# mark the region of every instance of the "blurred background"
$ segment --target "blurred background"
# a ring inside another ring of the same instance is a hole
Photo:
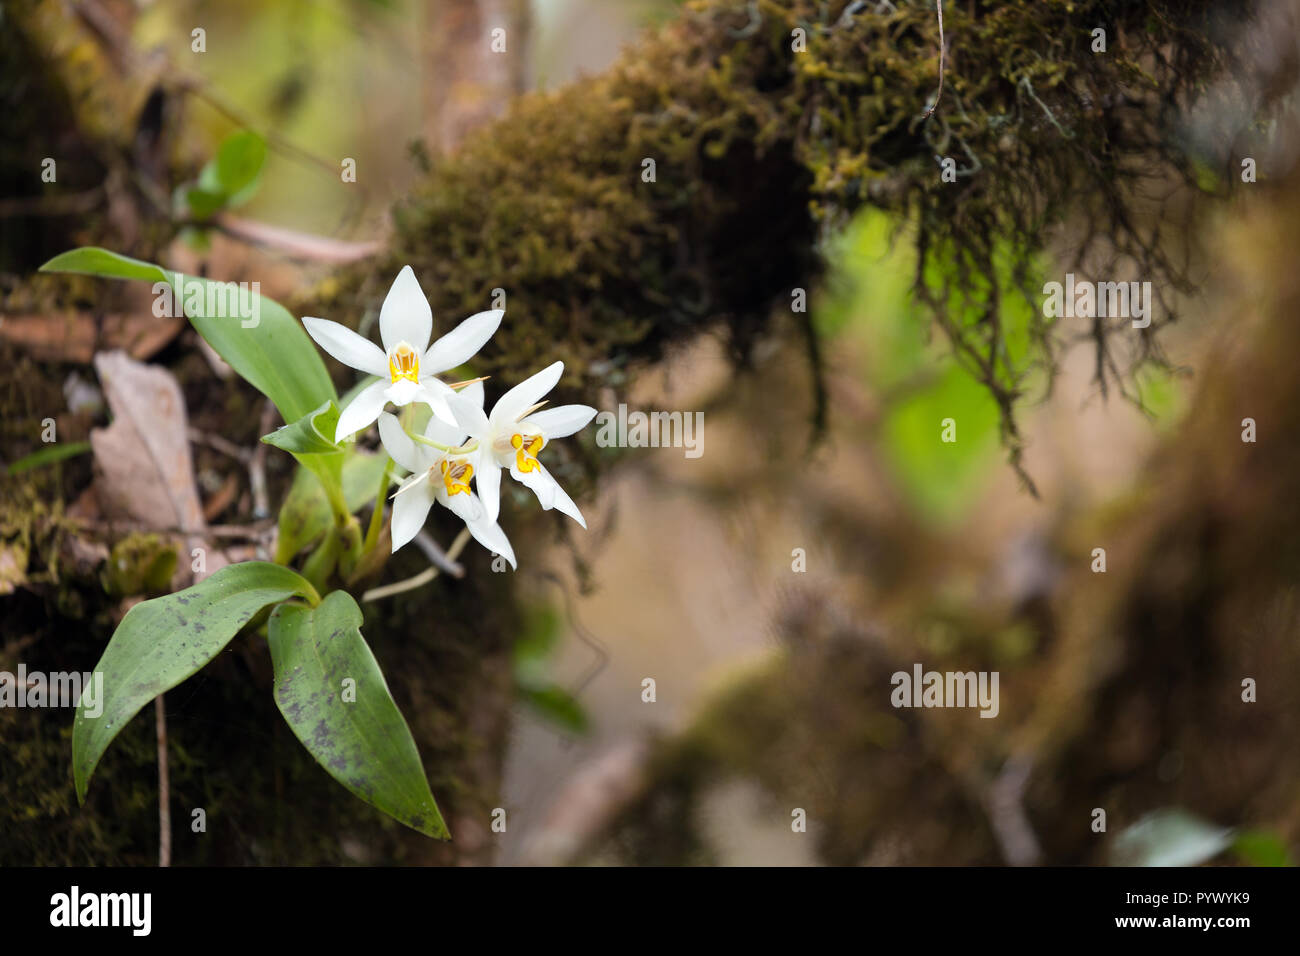
[[[1160,174],[1129,215],[1161,222],[1166,206],[1196,211],[1157,242],[1191,277],[1163,283],[1159,353],[1114,368],[1085,319],[1051,328],[1049,355],[1035,335],[1039,298],[1008,295],[995,306],[1017,369],[1015,435],[986,387],[916,296],[918,224],[907,207],[849,207],[807,244],[818,265],[807,274],[805,318],[785,292],[740,362],[728,320],[674,334],[669,345],[599,381],[589,363],[583,397],[599,407],[703,411],[703,456],[678,448],[598,450],[590,433],[571,465],[589,531],[523,520],[516,549],[529,567],[488,596],[511,610],[481,653],[456,651],[449,671],[435,645],[430,672],[394,687],[430,766],[435,793],[450,805],[454,847],[433,852],[396,835],[365,808],[343,820],[331,796],[297,811],[310,819],[310,842],[283,821],[258,827],[289,781],[319,791],[335,786],[308,764],[285,779],[206,782],[228,744],[210,743],[206,721],[232,721],[211,739],[247,735],[221,689],[169,695],[179,820],[198,799],[227,807],[241,834],[228,852],[177,835],[176,862],[760,865],[1289,862],[1300,839],[1294,99],[1260,140],[1261,182],[1243,187],[1211,162],[1196,138],[1238,104],[1178,102],[1178,150],[1195,158],[1205,195],[1171,172]],[[140,289],[110,303],[33,282],[36,267],[83,241],[134,254],[142,247],[181,271],[262,282],[262,294],[364,329],[389,279],[372,254],[404,259],[395,209],[493,123],[538,125],[537,104],[642,49],[637,40],[674,27],[683,6],[662,0],[321,0],[6,4],[2,344],[15,371],[4,393],[4,461],[12,466],[40,448],[31,423],[51,414],[77,440],[108,419],[77,313],[94,317],[94,348],[122,347],[178,374],[193,426],[219,435],[255,414],[187,330],[151,345],[146,330],[104,326],[105,313],[138,314],[149,308]],[[9,470],[0,556],[1,666],[92,665],[124,601],[149,586],[104,596],[100,563],[117,544],[111,535],[86,556],[54,529],[98,478],[87,457]],[[66,767],[59,766],[69,713],[34,729],[11,714],[0,742],[5,863],[150,862],[154,854],[148,726],[128,740],[110,778],[131,783],[76,811]],[[154,176],[164,206],[234,132],[261,133],[269,147],[255,192],[215,229],[177,213],[164,228],[112,198],[121,181]],[[983,721],[973,709],[897,710],[889,705],[890,675],[923,669],[998,671],[1000,715]],[[1094,224],[1059,209],[1042,246],[1019,254],[1015,281],[1034,292],[1069,271],[1107,279],[1115,256],[1086,242]],[[1237,24],[1244,73],[1271,77],[1268,98],[1295,89],[1294,8],[1269,3]],[[241,468],[200,441],[194,477],[213,525],[255,518],[256,496]],[[891,4],[829,4],[835,19],[854,6],[887,31],[922,23],[924,86],[936,81],[935,39],[921,9]],[[33,180],[43,156],[124,143],[99,183],[72,161],[55,188]],[[367,606],[367,635],[384,665],[403,665],[400,628]],[[369,296],[369,314],[330,314],[341,269]],[[204,687],[266,678],[252,665],[213,666]],[[473,673],[473,706],[449,705],[445,682]],[[940,106],[957,131],[963,109],[961,73]],[[725,6],[729,37],[757,22],[743,3]],[[79,134],[21,117],[69,110]],[[973,39],[954,13],[947,42],[960,52]],[[1054,134],[1042,115],[1025,117],[1026,137]],[[355,159],[356,188],[340,188],[339,163]],[[486,37],[505,28],[506,55],[492,55]],[[288,470],[268,472],[273,497],[288,484]],[[944,419],[956,420],[957,442],[941,440]],[[1242,441],[1244,419],[1258,422],[1258,440]],[[1258,700],[1243,701],[1243,679],[1258,682]],[[508,826],[492,830],[491,810],[504,808]]]

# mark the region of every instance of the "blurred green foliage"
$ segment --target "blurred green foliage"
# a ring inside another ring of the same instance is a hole
[[[37,451],[23,457],[9,464],[6,470],[8,475],[12,477],[35,468],[43,467],[91,451],[90,443],[85,441],[53,443]]]
[[[406,144],[420,134],[420,84],[411,81],[421,69],[418,41],[421,32],[408,26],[420,8],[406,0],[284,0],[270,4],[259,0],[183,1],[145,6],[135,20],[132,40],[139,49],[159,48],[243,123],[268,137],[277,161],[267,164],[258,193],[247,205],[250,217],[309,231],[332,233],[358,213],[364,199],[380,208],[396,197],[415,171],[407,155]],[[186,115],[185,142],[207,142],[209,151],[241,124],[206,99],[196,97]],[[356,160],[359,183],[343,183],[339,174],[344,157]],[[191,30],[205,29],[204,52],[194,51]]]
[[[989,391],[955,360],[946,344],[934,340],[929,311],[917,304],[913,295],[917,258],[914,230],[890,214],[869,207],[859,214],[830,250],[831,272],[827,296],[816,305],[814,321],[822,336],[844,340],[861,362],[861,375],[883,404],[879,426],[882,451],[903,492],[924,519],[940,525],[956,521],[966,513],[999,459],[999,411]],[[1000,303],[1008,365],[1020,376],[1027,371],[1030,319],[1028,302],[1018,298]],[[964,321],[974,321],[982,303],[978,299],[949,306]],[[956,421],[956,442],[941,442],[942,423],[947,417]],[[938,267],[927,269],[926,285],[937,289],[942,279]],[[1011,255],[1005,249],[998,262],[1005,269]]]
[[[219,146],[215,156],[203,167],[196,183],[179,187],[176,196],[177,211],[199,220],[206,220],[223,209],[236,207],[248,201],[257,191],[267,151],[265,140],[257,134],[246,130],[240,130],[226,137]]]
[[[550,678],[551,661],[558,647],[561,630],[559,614],[550,605],[537,605],[528,612],[524,622],[523,636],[516,642],[514,649],[514,666],[515,682],[520,696],[537,714],[563,730],[576,734],[584,733],[588,729],[589,721],[585,711],[574,697]]]

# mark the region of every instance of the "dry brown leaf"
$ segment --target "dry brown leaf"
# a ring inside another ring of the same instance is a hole
[[[157,353],[173,339],[186,323],[182,318],[157,318],[149,312],[105,315],[97,325],[94,315],[83,312],[63,312],[51,314],[0,316],[0,339],[21,347],[37,360],[46,361],[89,363],[96,349],[105,350],[124,349],[135,359],[146,359]]]
[[[167,369],[136,362],[121,351],[96,355],[94,360],[114,421],[106,428],[93,430],[90,437],[95,461],[97,501],[106,518],[126,518],[145,529],[161,531],[180,530],[187,538],[178,569],[182,586],[192,578],[189,559],[193,548],[203,548],[206,553],[205,577],[226,563],[217,550],[207,548],[202,537],[207,528],[195,483],[184,400],[178,383]]]
[[[114,418],[111,426],[91,431],[92,448],[100,478],[98,497],[107,515],[129,517],[152,530],[173,528],[196,532],[206,528],[195,484],[183,396],[175,378],[165,369],[136,362],[121,351],[97,354],[94,361]]]

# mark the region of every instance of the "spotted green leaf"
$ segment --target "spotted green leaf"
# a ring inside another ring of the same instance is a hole
[[[336,590],[314,609],[285,603],[273,611],[267,628],[275,675],[274,695],[277,706],[299,740],[327,772],[352,793],[403,824],[431,837],[442,839],[450,836],[428,785],[415,742],[360,631],[362,613],[349,593]]]

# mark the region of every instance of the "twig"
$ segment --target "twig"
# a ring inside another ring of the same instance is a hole
[[[248,468],[253,501],[253,518],[260,519],[267,517],[270,511],[265,472],[265,463],[268,445],[259,441],[248,462]],[[259,430],[261,434],[268,434],[273,426],[275,409],[269,399],[264,403]]]
[[[1007,761],[988,792],[986,802],[990,823],[1005,860],[1010,866],[1032,866],[1041,859],[1041,848],[1023,805],[1023,796],[1033,767],[1032,762],[1026,755],[1013,755]]]
[[[241,447],[219,436],[190,427],[187,433],[191,443],[203,444],[237,460],[247,468],[253,500],[253,516],[255,520],[261,520],[269,516],[270,512],[265,473],[267,445],[261,442],[252,450]],[[260,433],[265,434],[270,432],[274,419],[274,406],[268,401],[264,404],[260,425]]]
[[[434,565],[438,566],[442,571],[460,579],[464,575],[464,568],[454,560],[454,556],[449,554],[443,550],[426,530],[422,530],[414,540],[417,545]]]
[[[1053,127],[1066,139],[1074,139],[1074,132],[1064,127],[1058,120],[1047,104],[1037,95],[1029,78],[1027,74],[1021,78],[1019,85],[1023,87],[1029,95],[1040,107]]]
[[[382,243],[375,241],[354,242],[313,235],[221,213],[214,217],[211,224],[226,234],[249,243],[278,250],[294,258],[337,264],[345,264],[374,255],[382,248]]]
[[[164,702],[164,695],[160,694],[155,699],[156,734],[159,784],[159,866],[163,868],[169,867],[171,862],[171,842],[170,795],[167,744],[167,733]]]
[[[541,578],[555,585],[560,591],[565,607],[565,613],[570,627],[579,639],[590,648],[595,656],[595,660],[583,675],[577,680],[569,691],[571,696],[576,697],[606,668],[611,656],[605,644],[582,624],[576,608],[576,602],[563,581],[557,574],[549,571],[539,572]]]
[[[940,57],[939,66],[939,82],[934,102],[926,111],[923,118],[928,118],[935,110],[939,104],[943,91],[946,56],[946,46],[945,42],[942,9],[942,0],[936,0],[939,34]]]
[[[187,431],[188,438],[192,443],[203,444],[239,461],[247,467],[252,456],[252,452],[229,441],[217,435],[204,432],[191,426]]]
[[[395,583],[366,591],[362,596],[362,601],[374,601],[417,588],[435,579],[439,575],[441,568],[431,567],[412,577]],[[470,535],[468,528],[463,528],[445,554],[448,559],[456,558],[468,542]]]

